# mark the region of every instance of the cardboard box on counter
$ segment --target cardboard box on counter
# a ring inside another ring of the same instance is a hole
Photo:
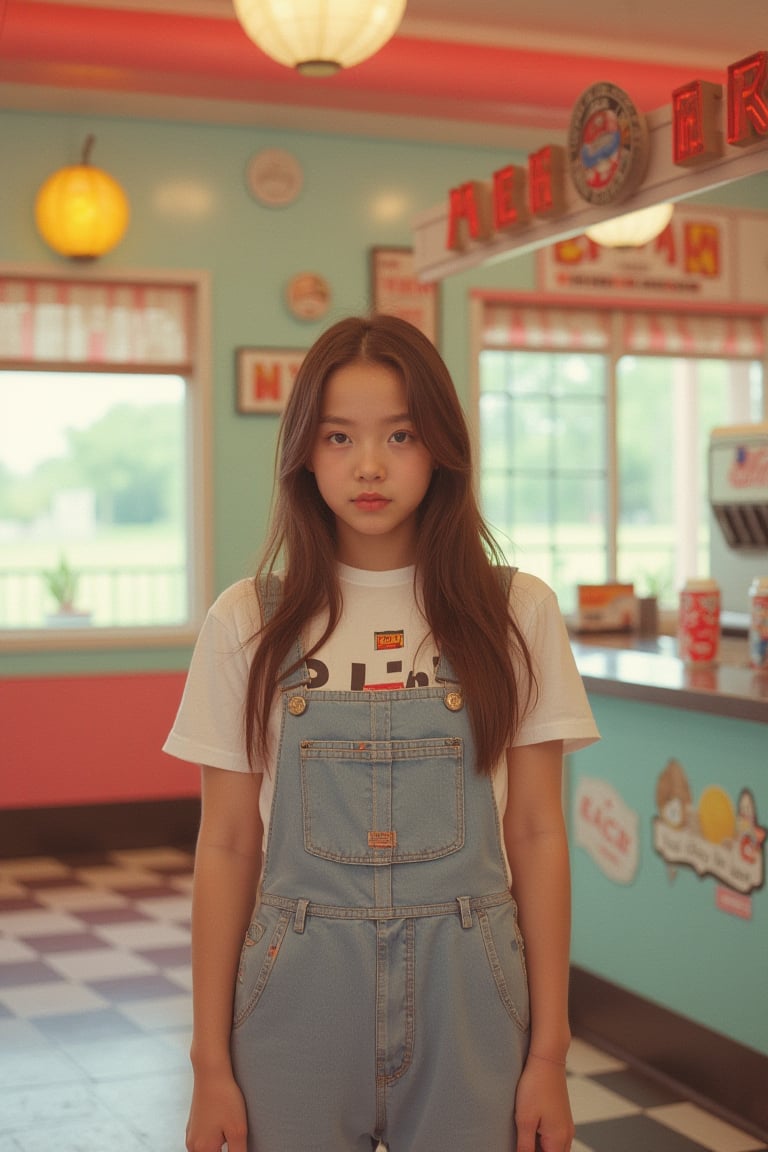
[[[577,586],[577,612],[575,624],[576,630],[582,632],[601,632],[628,631],[634,627],[636,618],[636,603],[633,583],[605,583],[603,584],[581,584]]]

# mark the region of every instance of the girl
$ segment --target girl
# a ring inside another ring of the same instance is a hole
[[[391,316],[341,320],[318,339],[301,366],[282,423],[273,523],[257,578],[234,584],[213,605],[199,637],[182,703],[165,751],[202,764],[202,812],[193,889],[194,1089],[186,1139],[191,1152],[318,1152],[370,1152],[380,1140],[393,1152],[527,1152],[568,1152],[573,1132],[566,1085],[569,877],[561,798],[562,750],[590,743],[597,734],[553,593],[538,579],[504,569],[473,495],[469,435],[452,381],[436,349],[415,327]]]

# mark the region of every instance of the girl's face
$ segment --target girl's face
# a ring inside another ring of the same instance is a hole
[[[315,477],[320,494],[336,518],[338,560],[353,567],[371,570],[388,570],[407,566],[415,562],[416,514],[429,486],[434,466],[433,459],[418,435],[408,412],[405,386],[398,373],[386,365],[357,360],[331,374],[325,385],[319,424],[309,466]]]

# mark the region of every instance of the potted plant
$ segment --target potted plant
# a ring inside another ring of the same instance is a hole
[[[46,623],[55,626],[81,626],[90,622],[90,612],[80,610],[75,607],[75,601],[79,577],[62,553],[57,567],[44,571],[42,575],[49,593],[56,603],[56,613],[46,614]]]
[[[654,637],[658,634],[660,626],[659,615],[660,601],[668,584],[668,579],[664,571],[652,572],[647,571],[641,575],[640,582],[643,586],[644,592],[637,596],[637,627],[639,635],[645,637]]]

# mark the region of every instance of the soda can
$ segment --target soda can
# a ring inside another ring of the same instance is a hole
[[[681,660],[689,664],[710,664],[715,662],[718,656],[720,633],[720,588],[713,579],[693,579],[688,581],[681,591],[678,622],[678,652]]]
[[[752,667],[763,670],[768,670],[768,577],[762,577],[753,579],[749,592],[750,605],[749,642],[750,663]]]

